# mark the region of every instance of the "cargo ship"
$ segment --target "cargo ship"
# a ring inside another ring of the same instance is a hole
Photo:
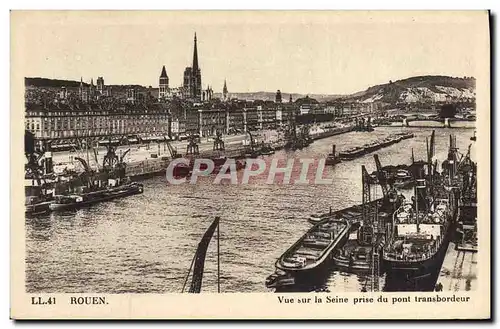
[[[394,273],[398,272],[411,277],[418,277],[428,275],[440,267],[444,258],[450,240],[454,218],[454,207],[452,203],[453,198],[450,194],[449,197],[436,198],[432,195],[425,195],[426,181],[422,179],[417,179],[415,190],[414,202],[404,204],[396,210],[393,216],[393,220],[388,231],[387,243],[383,252],[383,259],[386,269]]]
[[[424,213],[415,211],[413,204],[405,204],[394,213],[393,229],[384,250],[383,259],[388,270],[395,272],[402,272],[413,277],[428,274],[432,271],[440,267],[448,246],[450,238],[451,226],[451,218],[448,200],[443,199],[437,201],[433,212]]]

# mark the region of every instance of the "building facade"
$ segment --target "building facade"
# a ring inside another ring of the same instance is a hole
[[[140,138],[154,136],[162,137],[170,135],[170,115],[167,108],[156,105],[148,107],[142,106],[132,106],[125,104],[106,109],[96,106],[85,105],[75,106],[62,105],[47,107],[36,104],[26,104],[25,128],[34,134],[35,138],[41,140],[52,140],[55,144],[62,143],[66,140],[73,140],[90,137],[96,139],[117,136],[134,136]]]

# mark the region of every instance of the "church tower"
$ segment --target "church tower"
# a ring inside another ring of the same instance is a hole
[[[165,66],[163,66],[160,77],[159,78],[159,97],[157,98],[161,99],[159,100],[167,98],[169,91],[169,79],[166,71]]]
[[[222,94],[222,100],[224,101],[228,101],[228,91],[226,82],[226,78],[224,81],[223,91]]]
[[[195,32],[194,39],[194,48],[192,66],[190,67],[186,67],[184,71],[184,78],[183,89],[186,94],[187,98],[194,100],[198,100],[198,101],[202,99],[202,92],[201,71],[199,67],[198,59],[197,44],[197,37]]]
[[[198,61],[197,42],[197,37],[195,32],[194,39],[194,50],[193,54],[192,75],[192,97],[195,99],[200,100],[201,98],[202,85],[201,82],[201,71],[199,67]]]

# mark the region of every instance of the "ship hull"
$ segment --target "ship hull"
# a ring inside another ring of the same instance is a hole
[[[32,205],[28,205],[26,206],[25,215],[28,216],[34,216],[46,214],[50,212],[50,205],[51,205],[53,201],[46,201],[44,202],[40,202]]]
[[[283,256],[276,262],[276,268],[287,272],[293,275],[296,281],[300,281],[301,279],[308,278],[312,275],[313,276],[324,269],[325,265],[333,263],[333,254],[336,249],[340,246],[344,244],[348,237],[351,229],[351,225],[347,224],[345,229],[341,232],[339,237],[329,246],[325,250],[319,261],[318,261],[313,265],[306,268],[293,268],[282,265],[280,261]],[[330,266],[326,266],[327,268]]]

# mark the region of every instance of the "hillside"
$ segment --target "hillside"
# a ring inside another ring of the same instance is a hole
[[[419,76],[373,86],[364,91],[353,94],[346,97],[348,99],[367,103],[377,101],[389,103],[407,103],[440,101],[471,100],[475,98],[475,87],[476,83],[475,78],[470,77],[458,78],[446,76]]]
[[[25,86],[41,87],[48,88],[60,88],[64,86],[64,87],[71,88],[75,88],[80,86],[80,81],[50,79],[38,77],[26,77],[25,80]],[[83,84],[86,86],[89,84],[85,83]]]

